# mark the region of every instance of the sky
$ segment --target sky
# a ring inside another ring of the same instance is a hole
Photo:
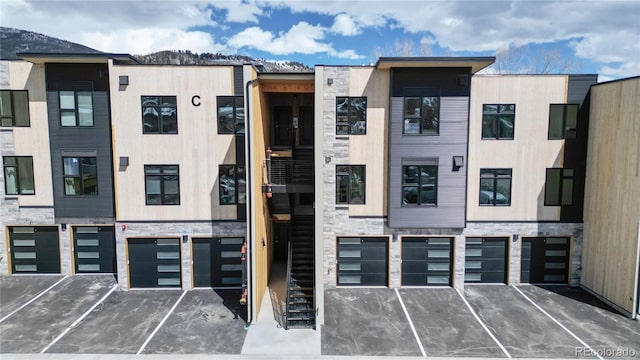
[[[570,73],[599,74],[599,82],[640,75],[640,0],[582,0],[578,1],[516,0],[419,1],[415,0],[310,0],[195,0],[128,1],[122,0],[65,1],[59,0],[0,0],[0,22],[3,26],[32,31],[74,42],[105,52],[139,55],[162,50],[188,50],[198,53],[202,52],[244,55],[274,61],[296,61],[308,65],[373,65],[380,56],[497,56],[502,60],[500,68],[518,72],[542,72],[542,64],[547,60],[556,65],[555,72]],[[498,72],[496,65],[491,71]]]

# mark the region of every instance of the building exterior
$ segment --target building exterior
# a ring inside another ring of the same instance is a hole
[[[189,66],[143,65],[127,54],[23,54],[20,61],[0,61],[2,108],[2,218],[0,275],[115,273],[121,289],[210,287],[243,291],[251,319],[256,317],[273,271],[284,271],[287,281],[285,327],[313,327],[324,322],[324,290],[336,287],[407,287],[440,286],[460,288],[473,283],[519,284],[524,283],[566,284],[586,287],[632,317],[638,312],[638,157],[638,78],[598,85],[596,75],[483,75],[477,73],[493,63],[492,57],[450,58],[382,58],[373,66],[318,66],[308,73],[267,73],[253,66]],[[613,116],[621,126],[616,129],[603,125]],[[607,230],[615,220],[619,234]],[[604,211],[613,215],[608,221],[599,215]],[[610,259],[625,258],[613,268]]]

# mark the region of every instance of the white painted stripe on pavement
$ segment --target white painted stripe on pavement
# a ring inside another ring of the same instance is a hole
[[[395,288],[395,291],[400,302],[402,308],[408,321],[415,338],[417,342],[423,357],[427,358],[427,355],[425,350],[420,340],[416,330],[408,312],[401,297],[397,288]]]
[[[142,353],[147,345],[151,340],[164,323],[173,312],[178,305],[186,294],[188,290],[184,290],[182,294],[173,306],[165,316],[147,339],[140,348],[136,354],[139,355]]]
[[[55,283],[48,288],[44,290],[36,296],[31,299],[12,312],[1,319],[0,318],[0,323],[4,322],[7,319],[19,311],[35,301],[49,291],[55,287],[67,278],[68,278],[68,275],[65,275],[65,276]]]

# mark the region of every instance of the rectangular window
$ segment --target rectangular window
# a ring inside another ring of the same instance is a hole
[[[544,206],[554,206],[573,205],[573,200],[574,174],[574,169],[558,168],[547,168],[546,171],[545,196]]]
[[[366,121],[367,99],[366,97],[336,97],[336,134],[341,135],[359,135],[366,134]]]
[[[365,197],[366,171],[364,165],[336,165],[336,204],[365,204]]]
[[[146,205],[180,205],[179,165],[145,165],[145,183]]]
[[[549,113],[549,126],[548,139],[552,140],[557,139],[562,139],[575,138],[576,136],[577,119],[578,109],[578,104],[550,104]]]
[[[515,109],[515,104],[483,104],[482,131],[482,139],[514,139]]]
[[[61,126],[66,127],[90,127],[94,126],[93,106],[93,92],[85,90],[61,90],[59,93],[60,112]]]
[[[178,134],[177,111],[177,96],[142,96],[142,112],[143,134]]]
[[[5,187],[5,195],[35,195],[33,160],[31,156],[7,156],[3,158],[4,171]]]
[[[29,110],[28,91],[24,90],[0,90],[0,108],[1,126],[6,127],[26,127],[30,126]]]
[[[244,134],[245,130],[244,109],[244,98],[241,96],[217,96],[218,134]]]
[[[440,97],[438,96],[413,96],[413,97],[404,97],[403,121],[404,120],[403,134],[407,135],[416,134],[436,135],[439,133]]]
[[[499,206],[504,205],[509,206],[511,198],[512,169],[480,169],[480,184],[479,205],[488,205]]]
[[[402,171],[402,205],[437,205],[437,186],[438,170],[437,159],[423,161],[411,161],[403,162]]]
[[[98,191],[97,164],[96,157],[63,157],[64,181],[64,191],[65,195],[73,196],[84,195],[97,195]]]
[[[246,175],[245,166],[231,165],[219,165],[219,187],[220,205],[225,205],[246,204]]]

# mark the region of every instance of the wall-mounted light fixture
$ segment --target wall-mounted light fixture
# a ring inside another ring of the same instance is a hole
[[[514,242],[518,241],[519,237],[519,234],[513,234],[512,239],[513,239],[513,243]]]
[[[129,85],[129,77],[127,76],[119,76],[119,85],[120,85],[124,86]]]
[[[61,229],[62,231],[66,231],[67,228],[67,224],[63,224],[65,223],[61,224]]]
[[[124,167],[129,166],[129,157],[123,156],[124,157],[119,157],[119,166]]]
[[[187,243],[188,241],[188,235],[183,235],[182,237],[182,241],[183,243]]]
[[[398,238],[398,232],[394,232],[392,235],[392,240],[393,242],[397,242]]]
[[[265,247],[266,245],[265,238],[263,237],[261,237],[261,243],[262,247]]]
[[[333,78],[327,78],[327,85],[331,86],[333,83]]]
[[[453,156],[453,166],[452,170],[455,171],[459,171],[460,168],[464,166],[464,156]]]

